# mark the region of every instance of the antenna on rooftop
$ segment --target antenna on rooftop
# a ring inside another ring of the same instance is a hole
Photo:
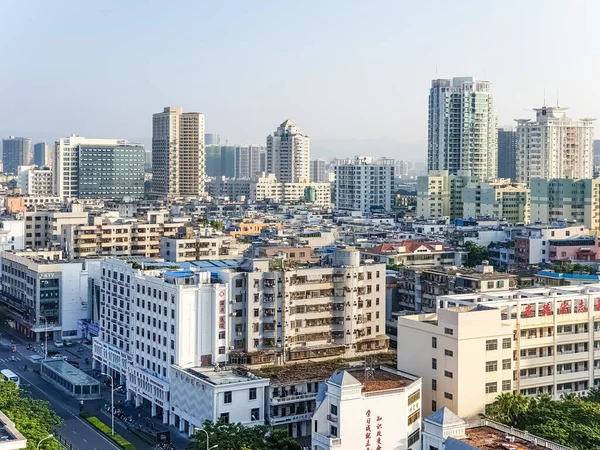
[[[544,87],[543,96],[543,105],[545,108],[546,104],[546,91]]]
[[[559,106],[559,91],[557,88],[556,95],[556,105],[558,109]]]
[[[374,372],[375,371],[374,366],[374,361],[373,357],[368,357],[365,359],[364,372],[364,387],[366,391],[367,384],[367,380],[371,379],[369,380],[375,381]]]

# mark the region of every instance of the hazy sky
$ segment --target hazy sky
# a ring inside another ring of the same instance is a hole
[[[427,95],[432,77],[472,76],[492,80],[500,124],[512,124],[512,118],[533,116],[526,109],[541,106],[545,88],[548,105],[555,105],[557,88],[561,106],[570,106],[573,117],[600,117],[598,38],[599,1],[568,0],[436,1],[319,0],[285,1],[127,1],[0,0],[0,61],[0,133],[43,133],[58,137],[72,133],[93,137],[141,138],[151,135],[151,114],[170,104],[206,113],[207,131],[227,136],[232,143],[260,142],[288,117],[315,139],[372,138],[388,136],[402,143],[426,142],[427,128]]]

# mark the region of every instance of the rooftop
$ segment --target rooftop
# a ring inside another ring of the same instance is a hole
[[[186,372],[204,381],[216,386],[229,384],[245,382],[262,379],[243,368],[237,368],[225,369],[209,367],[192,367],[194,368],[181,369]]]
[[[515,442],[509,442],[507,439],[507,433],[491,427],[489,426],[481,426],[473,428],[466,428],[467,439],[461,439],[461,442],[468,444],[480,450],[494,450],[504,448],[516,450],[539,450],[546,449],[546,446],[542,446],[526,440],[515,438]],[[513,445],[513,447],[507,447],[502,445],[505,444]]]
[[[394,369],[392,369],[380,366],[376,366],[370,369],[359,368],[355,369],[348,369],[346,372],[350,374],[363,385],[362,393],[403,388],[411,384],[416,380],[403,375]]]
[[[13,423],[5,414],[0,411],[0,448],[3,442],[11,441],[11,448],[26,448],[26,439],[16,428]],[[14,441],[18,441],[21,445],[18,444]]]

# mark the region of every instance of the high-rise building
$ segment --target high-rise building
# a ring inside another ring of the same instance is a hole
[[[55,145],[53,168],[54,186],[54,193],[61,198],[89,198],[118,199],[126,197],[141,198],[144,194],[144,173],[145,151],[141,144],[133,144],[123,139],[92,139],[73,135],[67,138],[61,138]]]
[[[469,183],[462,189],[461,196],[463,207],[463,218],[471,217],[476,218],[483,217],[496,220],[501,220],[511,223],[529,223],[529,188],[520,183],[512,182],[508,179],[498,179],[485,182],[477,181]]]
[[[220,145],[221,143],[221,139],[219,135],[218,134],[210,133],[206,133],[205,136],[205,145]]]
[[[516,133],[514,130],[503,128],[498,128],[498,178],[509,178],[514,181],[516,180]]]
[[[417,180],[417,215],[427,218],[440,217],[449,217],[451,220],[463,218],[463,212],[462,191],[472,179],[469,171],[458,171],[455,175],[450,175],[446,169],[442,171],[430,171],[428,175],[419,176]]]
[[[383,158],[379,160],[369,156],[358,156],[353,159],[343,160],[338,160],[335,166],[335,205],[337,209],[357,211],[365,213],[376,211],[390,211],[394,205],[395,185],[395,159]]]
[[[40,143],[36,143],[34,146],[33,165],[40,167],[50,167],[52,160],[51,154],[50,147],[47,143],[44,142]]]
[[[259,177],[264,170],[264,166],[261,171],[261,154],[265,151],[264,147],[253,145],[231,146],[211,145],[206,147],[206,175],[210,177],[242,178],[246,179]]]
[[[266,171],[266,148],[263,146],[253,145],[249,145],[250,160],[249,161],[249,178],[255,178],[259,177],[262,173]]]
[[[593,163],[594,119],[586,118],[577,120],[567,117],[566,113],[569,108],[549,107],[535,108],[536,120],[532,121],[528,119],[517,119],[517,132],[516,177],[519,182],[529,184],[531,178],[561,178],[584,179],[593,178]]]
[[[497,178],[498,145],[497,140],[497,121],[490,81],[478,81],[471,77],[460,77],[458,78],[433,80],[429,96],[428,166],[428,170],[448,170],[451,175],[461,170],[470,170],[476,179],[485,180]]]
[[[18,166],[25,165],[29,165],[31,158],[31,139],[20,137],[9,136],[9,137],[3,140],[2,153],[3,171],[7,173],[18,174]]]
[[[161,197],[192,196],[200,196],[204,193],[205,173],[205,153],[204,114],[195,112],[184,113],[182,107],[165,107],[162,113],[153,114],[153,129],[152,150],[153,190],[154,194]]]
[[[53,179],[51,169],[47,167],[25,166],[19,166],[18,171],[18,176],[17,181],[22,193],[32,196],[45,197],[49,197],[53,195]]]
[[[323,183],[328,182],[328,174],[326,168],[327,162],[323,159],[310,159],[310,181],[314,183]]]
[[[302,134],[295,123],[291,120],[287,120],[279,126],[274,134],[267,137],[266,164],[266,172],[273,174],[277,177],[278,181],[282,183],[308,181],[310,177],[309,163],[310,157],[310,138],[306,135]]]

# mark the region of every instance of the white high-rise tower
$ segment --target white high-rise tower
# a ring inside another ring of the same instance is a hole
[[[517,119],[516,177],[519,182],[529,184],[531,178],[539,178],[552,179],[556,178],[587,179],[593,178],[593,150],[594,132],[593,119],[587,118],[577,120],[565,116],[569,108],[545,107],[534,109],[536,113],[536,121],[531,121],[527,119]]]
[[[275,135],[269,135],[267,139],[266,162],[266,173],[275,174],[279,182],[286,183],[292,183],[310,180],[310,138],[306,135],[302,134],[295,123],[291,120],[287,120],[276,129]]]
[[[497,177],[497,116],[495,111],[490,81],[477,81],[471,77],[457,77],[459,78],[433,80],[429,96],[428,162],[428,170],[448,170],[450,174],[455,174],[460,170],[470,170],[473,177],[482,180],[490,180]]]
[[[205,176],[205,121],[204,114],[194,112],[184,113],[181,107],[165,107],[162,113],[153,114],[152,162],[153,178],[153,192],[157,195],[163,197],[188,196],[201,196],[204,192]]]

